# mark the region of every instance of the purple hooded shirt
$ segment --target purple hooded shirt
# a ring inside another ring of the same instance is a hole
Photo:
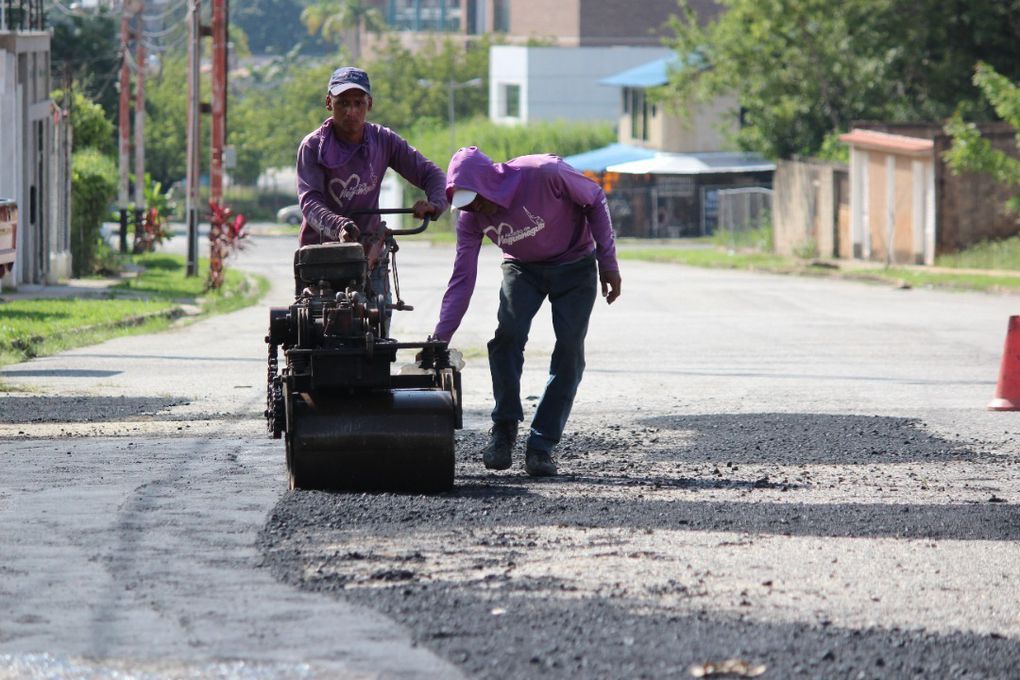
[[[365,122],[362,143],[354,145],[339,140],[333,132],[333,119],[327,119],[323,125],[302,140],[297,155],[297,187],[303,218],[299,240],[301,245],[315,244],[332,239],[320,235],[322,228],[334,233],[341,227],[345,216],[352,210],[377,208],[382,179],[387,167],[392,168],[411,183],[424,191],[429,202],[444,211],[448,205],[444,191],[445,173],[389,128]],[[364,238],[379,231],[381,222],[377,214],[354,218]]]
[[[525,263],[560,264],[576,261],[594,253],[601,272],[618,271],[614,235],[605,195],[600,186],[557,157],[543,154],[518,157],[505,163],[496,163],[475,147],[461,148],[451,159],[446,187],[447,197],[452,197],[454,189],[468,189],[498,205],[500,209],[492,217],[475,212],[460,211],[457,226],[457,247],[453,271],[444,299],[434,336],[450,341],[468,308],[477,275],[477,259],[483,237],[487,237],[502,249],[505,259]]]

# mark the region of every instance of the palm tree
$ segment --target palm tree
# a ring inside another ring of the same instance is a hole
[[[302,11],[301,19],[308,31],[309,35],[320,34],[324,40],[339,45],[343,43],[344,34],[348,31],[353,32],[353,42],[351,52],[352,61],[356,63],[360,59],[361,47],[361,34],[363,30],[381,34],[386,28],[385,20],[377,8],[364,0],[319,0],[314,4],[309,5]]]

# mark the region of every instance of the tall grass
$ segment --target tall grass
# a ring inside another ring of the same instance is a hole
[[[427,157],[445,170],[454,151],[463,146],[477,146],[496,162],[502,162],[517,156],[539,153],[548,153],[561,156],[567,156],[608,145],[616,140],[612,126],[606,123],[593,123],[560,121],[535,123],[523,126],[508,126],[495,124],[482,117],[456,122],[452,137],[449,127],[428,120],[401,134]]]
[[[942,255],[936,258],[935,264],[942,267],[974,269],[1013,270],[1020,271],[1020,235],[997,241],[984,241],[957,253]]]

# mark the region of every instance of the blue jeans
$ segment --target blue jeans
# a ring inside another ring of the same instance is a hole
[[[533,318],[546,298],[550,301],[556,342],[551,360],[548,380],[531,425],[527,447],[549,452],[559,442],[585,368],[584,342],[597,291],[597,269],[594,256],[566,264],[551,265],[504,262],[496,334],[487,346],[495,402],[492,421],[523,421],[520,387],[525,347]]]

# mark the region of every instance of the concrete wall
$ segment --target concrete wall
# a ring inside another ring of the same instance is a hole
[[[784,255],[814,255],[825,258],[838,257],[847,258],[853,255],[849,212],[848,169],[846,165],[810,160],[779,160],[777,164],[773,189],[773,231],[775,250]]]
[[[581,121],[616,121],[620,115],[622,104],[619,88],[600,84],[598,80],[628,69],[673,54],[668,48],[623,47],[548,47],[492,46],[490,53],[489,118],[495,122],[510,124],[522,124],[534,121],[570,120]],[[520,89],[520,118],[506,117],[506,85],[518,85]]]

